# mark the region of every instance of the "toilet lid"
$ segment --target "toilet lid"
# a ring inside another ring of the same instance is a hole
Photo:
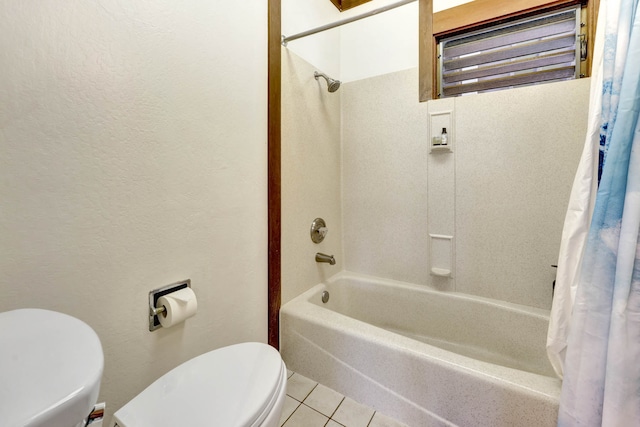
[[[77,424],[87,417],[97,399],[103,366],[103,355],[99,337],[86,323],[65,314],[39,309],[23,309],[0,313],[0,426],[71,426]]]
[[[212,351],[187,361],[161,377],[114,414],[116,421],[126,427],[201,426],[218,425],[228,427],[250,427],[268,412],[276,394],[283,385],[283,376],[284,365],[278,352],[270,346],[260,343],[242,343]]]

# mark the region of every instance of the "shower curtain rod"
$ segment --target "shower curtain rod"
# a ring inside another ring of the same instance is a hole
[[[391,4],[356,16],[325,25],[309,30],[289,36],[282,35],[282,45],[286,47],[287,43],[290,41],[298,39],[334,28],[362,19],[384,12],[391,10],[396,8],[417,1],[415,0],[403,0],[396,3]]]

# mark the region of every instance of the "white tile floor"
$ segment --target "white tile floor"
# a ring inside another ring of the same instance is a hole
[[[351,399],[342,395],[331,389],[299,374],[288,371],[287,394],[280,423],[281,427],[407,427],[407,426]]]

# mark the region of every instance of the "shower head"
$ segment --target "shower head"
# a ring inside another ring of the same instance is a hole
[[[332,93],[337,91],[339,88],[341,84],[342,83],[338,80],[333,79],[322,73],[315,71],[314,74],[315,79],[318,80],[319,77],[323,77],[327,82],[328,87],[328,91]]]

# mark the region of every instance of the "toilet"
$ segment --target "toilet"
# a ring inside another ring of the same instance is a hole
[[[104,362],[100,341],[94,331],[86,324],[70,316],[45,310],[33,309],[24,309],[0,313],[0,425],[10,427],[43,427],[47,426],[81,427],[97,401]]]
[[[97,401],[104,362],[101,344],[95,332],[83,322],[68,315],[42,309],[23,309],[0,313],[0,426],[49,427],[84,427]],[[170,427],[179,426],[278,427],[286,390],[286,368],[278,352],[266,344],[250,342],[224,347],[198,356],[178,366],[158,379],[116,412],[107,427]]]

